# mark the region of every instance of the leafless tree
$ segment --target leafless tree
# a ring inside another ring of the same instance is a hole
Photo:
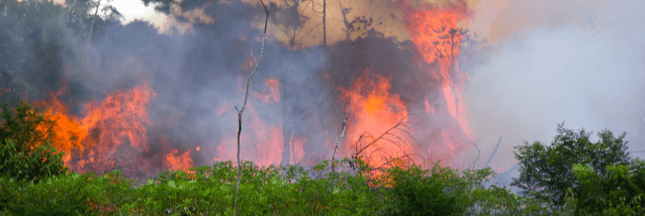
[[[237,209],[237,200],[239,192],[239,186],[241,178],[242,166],[240,159],[240,139],[242,128],[242,115],[245,109],[248,100],[250,83],[252,78],[256,72],[260,61],[263,55],[264,45],[268,23],[269,14],[270,6],[270,0],[267,2],[269,3],[265,5],[262,0],[260,1],[266,13],[264,29],[261,44],[261,48],[259,56],[257,62],[254,62],[251,52],[250,60],[254,66],[254,68],[250,76],[247,80],[246,91],[244,101],[242,107],[238,109],[236,105],[235,108],[238,114],[238,122],[237,145],[237,156],[238,172],[235,189],[234,200],[234,215],[236,215]]]

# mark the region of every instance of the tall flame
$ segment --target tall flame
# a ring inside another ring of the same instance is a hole
[[[377,74],[372,74],[367,68],[366,71],[357,79],[352,84],[350,89],[340,87],[341,98],[349,104],[345,108],[345,112],[352,110],[352,117],[347,123],[347,139],[346,151],[357,153],[364,149],[361,155],[366,156],[370,163],[376,166],[384,165],[391,157],[403,156],[410,145],[403,138],[407,136],[401,129],[407,125],[407,108],[398,94],[393,94],[389,92],[391,87],[390,80]],[[398,125],[399,128],[395,130],[389,130]],[[383,138],[377,139],[384,134]]]
[[[435,80],[439,81],[440,85],[439,91],[443,95],[448,113],[455,121],[458,126],[459,130],[452,128],[444,128],[440,133],[449,152],[449,157],[452,158],[457,154],[465,149],[466,145],[474,139],[472,132],[465,116],[466,107],[463,103],[461,93],[463,82],[468,76],[458,69],[458,58],[460,51],[461,43],[465,36],[466,31],[458,27],[458,22],[472,18],[472,11],[467,8],[465,1],[459,0],[454,4],[450,4],[450,7],[441,8],[429,6],[422,9],[412,9],[408,7],[404,7],[405,17],[405,26],[424,61],[430,64],[436,63],[440,66],[438,70],[429,70],[428,72]],[[434,115],[435,109],[428,103],[426,98],[426,112]]]

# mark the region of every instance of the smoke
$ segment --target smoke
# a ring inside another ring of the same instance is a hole
[[[636,10],[645,6],[637,1],[618,4],[609,1],[577,2],[545,1],[511,1],[498,0],[468,4],[475,8],[475,18],[468,28],[479,33],[489,43],[470,43],[460,51],[460,70],[470,74],[462,94],[467,118],[481,152],[479,160],[484,164],[501,135],[502,142],[490,166],[500,173],[517,163],[512,153],[514,147],[524,141],[550,143],[555,135],[557,124],[565,120],[565,127],[575,129],[585,128],[597,133],[606,128],[618,134],[626,131],[631,151],[643,150],[645,123],[645,44],[642,24],[645,17]],[[62,86],[61,78],[65,78],[70,90],[64,99],[77,115],[83,114],[81,105],[93,98],[100,100],[115,91],[132,89],[146,79],[157,94],[150,107],[151,128],[148,132],[150,152],[142,156],[148,157],[167,148],[189,151],[196,166],[235,158],[237,119],[235,108],[243,103],[246,80],[250,74],[250,55],[257,62],[265,13],[260,4],[249,5],[236,1],[206,3],[197,0],[191,7],[200,11],[187,34],[161,34],[150,24],[141,20],[129,21],[126,25],[116,22],[98,22],[89,47],[77,30],[66,26],[62,17],[57,24],[37,23],[22,29],[3,18],[2,48],[21,51],[12,56],[2,49],[0,88],[9,87],[13,98],[25,97],[39,101]],[[242,137],[242,158],[265,165],[285,162],[310,165],[329,158],[340,132],[345,110],[337,86],[350,90],[353,81],[367,70],[391,80],[391,94],[399,95],[406,105],[418,130],[413,134],[417,140],[415,148],[443,152],[441,131],[455,124],[450,115],[439,81],[430,76],[438,64],[424,63],[405,31],[402,11],[391,3],[373,4],[362,1],[348,1],[341,6],[349,13],[342,17],[340,2],[328,3],[328,47],[322,48],[321,16],[304,4],[295,9],[272,5],[280,15],[271,15],[265,49],[257,72],[252,81],[248,109],[244,115]],[[348,32],[346,22],[365,21],[360,31]],[[19,62],[29,56],[38,56],[42,64]],[[460,157],[473,161],[475,149],[471,148]],[[12,41],[13,34],[39,43]],[[214,22],[198,23],[204,14],[214,18]],[[348,157],[350,152],[339,152],[340,157]],[[178,18],[167,22],[189,21]],[[33,69],[27,65],[42,65]],[[290,141],[284,149],[284,140]]]
[[[253,28],[258,23],[264,23],[264,12],[260,5],[250,6],[237,2],[221,5],[200,6],[205,13],[218,19],[218,23],[210,24],[193,23],[192,34],[158,34],[158,30],[147,22],[136,20],[123,25],[117,21],[105,21],[98,18],[90,44],[84,44],[88,26],[82,24],[76,29],[66,26],[69,17],[60,13],[55,23],[32,21],[17,23],[8,16],[1,17],[2,25],[3,47],[13,47],[17,57],[23,54],[28,61],[15,60],[3,50],[2,61],[14,64],[1,68],[1,87],[11,89],[11,95],[4,95],[3,102],[14,102],[20,98],[35,101],[43,100],[51,93],[66,86],[68,90],[61,99],[71,108],[73,114],[80,116],[84,114],[82,105],[92,100],[100,101],[115,91],[127,91],[147,80],[157,95],[150,106],[151,126],[147,133],[149,150],[137,156],[153,160],[155,155],[175,149],[181,153],[189,151],[195,166],[208,165],[217,160],[226,160],[234,158],[234,143],[229,142],[237,133],[237,116],[233,106],[241,106],[244,96],[244,86],[252,68],[248,68],[251,54],[256,62],[260,53],[261,29]],[[294,51],[282,45],[269,35],[257,73],[252,82],[248,108],[244,117],[243,145],[242,159],[257,162],[263,165],[270,163],[279,164],[280,159],[261,157],[275,149],[265,144],[263,136],[271,136],[270,132],[252,131],[256,123],[279,128],[286,116],[297,112],[282,112],[279,104],[264,101],[252,96],[269,92],[265,80],[272,78],[281,78],[280,90],[290,91],[289,97],[277,101],[295,109],[319,102],[315,96],[324,95],[327,90],[318,80],[316,71],[324,66],[326,56],[316,47]],[[304,120],[297,116],[289,123],[301,128],[293,132],[294,136],[303,136],[305,130],[323,133],[331,130],[322,130],[317,118],[306,122],[315,125],[303,130]],[[35,1],[30,7],[35,11],[39,10]],[[130,148],[119,148],[119,151],[130,151]],[[20,37],[32,40],[11,40]],[[53,9],[61,7],[48,5]],[[319,106],[324,108],[329,103]]]
[[[464,102],[468,107],[467,115],[482,150],[482,155],[487,158],[491,153],[499,137],[503,137],[502,143],[490,165],[496,172],[502,172],[518,162],[513,155],[513,146],[535,141],[550,144],[556,133],[556,125],[565,121],[565,127],[576,130],[584,128],[588,131],[599,132],[606,128],[618,135],[627,132],[626,139],[630,141],[629,151],[643,150],[645,142],[645,37],[645,16],[638,10],[645,7],[643,1],[516,1],[510,2],[498,1],[478,3],[473,29],[480,29],[491,43],[475,55],[478,60],[467,63],[471,74],[464,91]],[[643,154],[634,152],[632,156],[642,158]],[[598,140],[594,133],[592,141]]]

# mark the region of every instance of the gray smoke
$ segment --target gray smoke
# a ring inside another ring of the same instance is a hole
[[[645,52],[645,16],[640,11],[645,5],[642,1],[595,1],[589,2],[547,1],[516,1],[501,9],[490,25],[490,38],[495,38],[499,32],[511,30],[510,37],[498,39],[497,46],[480,53],[481,64],[472,67],[471,76],[464,91],[464,100],[468,107],[467,115],[485,158],[490,155],[499,137],[503,136],[502,143],[490,165],[499,173],[516,164],[512,147],[523,143],[537,141],[548,144],[552,142],[556,133],[556,125],[565,121],[565,127],[576,130],[583,128],[594,133],[591,141],[597,141],[596,133],[606,128],[618,135],[626,131],[632,157],[644,157],[642,151],[645,147]],[[510,178],[500,181],[510,183]]]

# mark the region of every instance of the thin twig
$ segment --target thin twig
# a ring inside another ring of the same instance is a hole
[[[234,200],[234,215],[236,215],[237,207],[237,200],[239,192],[239,186],[241,178],[242,166],[240,159],[240,140],[242,128],[242,115],[246,107],[248,99],[250,83],[252,78],[256,72],[263,54],[265,38],[266,36],[266,31],[268,23],[270,3],[270,0],[268,1],[268,5],[265,5],[262,0],[259,0],[262,4],[266,14],[265,25],[263,34],[262,38],[260,55],[259,55],[257,63],[254,62],[252,56],[250,58],[254,65],[254,68],[250,76],[247,80],[246,91],[243,106],[239,109],[235,106],[234,106],[238,113],[238,122],[237,145],[237,156],[238,172],[235,189]]]
[[[374,144],[382,138],[391,131],[404,123],[404,120],[406,120],[408,116],[406,116],[399,121],[399,122],[389,129],[382,134],[360,150],[360,151],[357,152],[357,156],[358,155],[363,151],[369,147]]]
[[[340,143],[345,134],[346,128],[346,123],[351,113],[351,109],[350,109],[343,121],[342,126],[342,131],[337,143],[335,150],[333,154],[331,164],[332,162],[332,172],[335,172],[335,165],[334,160],[335,162],[335,157],[337,153],[339,146]]]

